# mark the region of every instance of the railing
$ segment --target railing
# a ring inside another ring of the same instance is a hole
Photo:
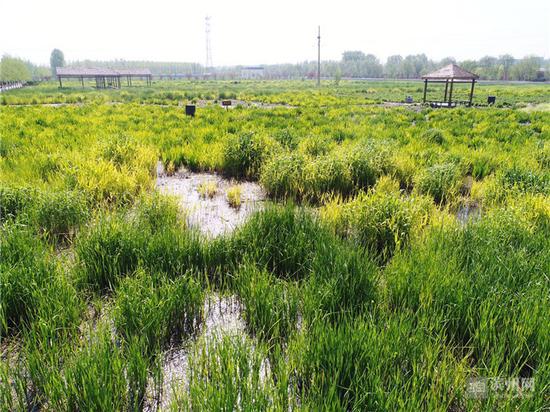
[[[0,83],[0,92],[16,89],[24,87],[24,83],[22,82],[3,82],[5,83]]]

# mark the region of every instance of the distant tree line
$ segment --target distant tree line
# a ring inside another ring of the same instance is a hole
[[[70,63],[70,66],[77,67],[88,67],[101,68],[124,69],[149,68],[154,75],[166,74],[168,75],[173,74],[187,75],[189,76],[203,73],[203,68],[200,64],[196,63],[166,62],[142,61],[129,61],[123,60],[103,61],[82,60],[84,61],[75,61]]]
[[[0,61],[0,82],[4,83],[9,82],[26,82],[34,80],[39,80],[49,76],[49,67],[36,65],[29,61],[7,55],[3,55]]]
[[[519,59],[507,54],[498,57],[486,56],[478,60],[457,61],[451,57],[436,61],[429,59],[425,54],[409,55],[404,57],[400,55],[389,56],[384,64],[374,54],[366,54],[361,51],[345,51],[340,61],[321,61],[321,70],[323,78],[369,78],[414,79],[450,63],[456,63],[465,69],[475,73],[485,80],[540,80],[544,75],[548,81],[550,77],[550,59],[534,56],[529,56]],[[87,60],[70,62],[69,67],[88,67],[121,69],[142,68],[149,68],[154,75],[200,76],[206,72],[203,66],[197,63],[138,61],[121,60],[97,61]],[[55,48],[50,55],[50,67],[40,66],[18,58],[4,55],[0,63],[0,81],[26,81],[43,79],[55,74],[55,68],[66,66],[63,52]],[[264,65],[264,78],[281,79],[312,78],[316,75],[317,61],[306,61],[298,64],[284,64]],[[212,71],[217,78],[240,79],[242,66],[225,66],[216,68]]]
[[[341,61],[322,61],[321,70],[323,77],[410,79],[414,79],[451,63],[455,63],[467,70],[475,73],[485,80],[541,80],[541,69],[545,69],[547,81],[550,74],[550,59],[534,56],[527,56],[521,59],[516,59],[510,55],[505,55],[498,57],[487,56],[477,60],[471,60],[457,61],[451,57],[436,61],[430,59],[424,54],[405,56],[397,55],[389,56],[384,65],[376,56],[358,51],[344,51]],[[286,77],[290,78],[299,77],[314,77],[316,73],[317,61],[312,61],[291,65],[271,65],[265,66],[266,77]]]
[[[540,68],[546,69],[546,77],[550,76],[550,60],[535,56],[528,56],[518,60],[509,54],[498,57],[487,56],[477,60],[470,60],[458,61],[451,57],[436,61],[430,59],[424,54],[403,56],[397,55],[390,56],[384,64],[374,54],[366,54],[360,51],[345,51],[340,61],[321,61],[321,71],[323,77],[338,78],[378,78],[401,79],[414,79],[450,63],[455,63],[466,69],[479,75],[481,79],[490,80],[540,80]],[[199,75],[205,72],[202,65],[195,63],[180,63],[114,60],[116,61],[78,61],[71,64],[75,66],[121,68],[149,68],[154,75],[163,74],[167,75],[176,74],[190,76]],[[317,61],[307,61],[296,64],[285,64],[263,65],[265,77],[277,79],[310,78],[315,77],[317,68]],[[214,73],[218,77],[239,79],[243,66],[225,66],[215,68]]]

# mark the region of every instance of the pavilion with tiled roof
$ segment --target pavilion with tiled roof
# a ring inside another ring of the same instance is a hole
[[[445,83],[444,99],[441,101],[431,101],[428,103],[446,107],[452,107],[462,103],[471,106],[473,98],[473,94],[476,80],[479,79],[479,76],[464,69],[454,64],[450,64],[426,75],[422,76],[424,83],[424,89],[423,102],[427,103],[426,95],[429,82],[434,83]],[[468,101],[453,101],[453,87],[455,83],[471,83],[470,93]]]

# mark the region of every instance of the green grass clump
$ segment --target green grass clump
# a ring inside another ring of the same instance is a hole
[[[183,227],[184,222],[182,218],[182,214],[176,198],[156,193],[148,195],[144,195],[137,200],[136,205],[136,212],[135,221],[149,231],[155,232],[171,228]]]
[[[190,335],[197,328],[202,317],[202,308],[205,294],[200,285],[190,274],[171,279],[161,274],[149,274],[141,269],[130,278],[124,279],[118,287],[114,301],[113,316],[115,326],[118,332],[130,343],[134,337],[143,340],[148,353],[153,353]]]
[[[501,174],[499,175],[500,181],[503,187],[508,190],[516,190],[522,192],[539,193],[546,194],[550,193],[550,172],[541,172],[537,173],[536,171],[528,170],[514,165],[513,167],[503,170]]]
[[[389,410],[398,405],[403,410],[449,410],[461,392],[446,389],[461,385],[461,366],[439,338],[430,336],[404,315],[397,315],[378,321],[368,317],[353,320],[347,319],[333,325],[327,325],[320,321],[313,324],[309,330],[293,343],[292,352],[296,358],[297,375],[302,387],[301,400],[305,409],[328,410]]]
[[[226,143],[224,151],[223,168],[224,172],[230,176],[238,178],[244,178],[257,179],[259,176],[261,165],[272,149],[274,142],[266,137],[250,132],[242,133],[237,136],[230,136]]]
[[[216,181],[207,181],[209,182],[204,182],[199,185],[197,189],[201,197],[206,198],[213,198],[216,194],[218,190]]]
[[[54,262],[49,256],[47,247],[26,228],[14,225],[6,225],[1,228],[0,238],[2,259],[0,263],[0,322],[0,336],[5,335],[11,331],[16,331],[29,326],[44,310],[55,309],[49,306],[48,299],[54,298],[58,293],[60,298],[68,286]],[[67,315],[71,314],[71,310],[66,311]],[[74,308],[79,306],[74,302]]]
[[[298,310],[298,299],[297,290],[293,284],[275,278],[265,270],[261,270],[250,264],[246,264],[238,268],[237,276],[237,288],[240,299],[244,306],[244,318],[250,332],[269,343],[284,342],[296,329]]]
[[[439,129],[433,128],[432,128],[425,130],[422,134],[422,138],[428,142],[431,143],[441,145],[444,141],[444,137],[443,132]]]
[[[65,369],[64,407],[68,410],[142,410],[144,403],[144,396],[147,383],[149,359],[143,355],[142,343],[138,340],[134,340],[127,346],[118,346],[113,340],[107,327],[103,326],[73,354]]]
[[[364,247],[375,256],[379,256],[385,261],[392,256],[394,252],[406,246],[412,233],[420,228],[426,223],[430,204],[426,199],[403,196],[395,185],[388,190],[384,190],[383,185],[387,180],[383,180],[372,190],[367,193],[362,192],[348,202],[343,202],[337,199],[326,204],[321,211],[321,216],[333,227],[339,235],[352,240]]]
[[[230,187],[227,191],[227,200],[230,206],[237,209],[240,208],[241,204],[241,193],[242,191],[240,185]]]
[[[459,190],[461,182],[461,177],[459,168],[454,163],[444,163],[442,164],[437,164],[427,168],[418,175],[416,181],[416,188],[420,193],[432,196],[435,202],[439,204],[451,201],[457,194]]]
[[[274,155],[264,163],[260,179],[261,184],[265,188],[269,195],[275,198],[283,198],[300,196],[302,189],[301,184],[304,165],[306,161],[305,157],[299,153],[282,151],[281,153]]]
[[[200,341],[191,356],[190,365],[189,387],[187,391],[182,389],[170,409],[174,411],[187,410],[267,410],[275,406],[271,396],[274,385],[266,368],[266,350],[260,345],[253,344],[251,340],[246,338],[225,336],[210,342]]]
[[[548,354],[549,285],[544,276],[550,264],[548,236],[544,229],[536,227],[519,212],[512,210],[497,211],[480,221],[461,228],[433,229],[424,241],[413,246],[411,252],[395,258],[386,273],[388,302],[393,311],[409,310],[439,329],[453,345],[464,350],[487,376],[529,376],[547,362]]]
[[[89,209],[88,204],[85,198],[81,193],[69,191],[63,191],[61,192],[45,193],[39,198],[36,213],[36,223],[47,236],[56,239],[64,238],[69,239],[73,237],[76,229],[86,222],[89,216]]]
[[[30,213],[30,206],[35,202],[37,195],[36,190],[30,187],[16,187],[4,186],[0,188],[0,221],[3,222],[9,220],[13,220],[19,216],[23,221],[24,220],[28,220],[28,214]],[[27,216],[20,216],[24,212]]]
[[[362,140],[348,149],[346,156],[346,162],[350,170],[351,178],[356,189],[363,189],[371,187],[375,184],[378,178],[389,171],[391,167],[390,155],[390,151],[386,144],[382,144],[373,140]]]
[[[125,220],[124,216],[116,215],[103,217],[77,239],[75,250],[80,269],[81,282],[92,290],[104,292],[115,288],[121,277],[132,273],[137,269],[139,258],[139,251],[143,248],[147,234]]]
[[[283,207],[272,206],[254,215],[250,219],[243,227],[239,228],[232,241],[232,247],[239,259],[246,256],[259,265],[264,266],[281,278],[298,280],[304,278],[311,272],[314,259],[318,250],[331,241],[330,235],[306,209],[296,209],[291,205]]]

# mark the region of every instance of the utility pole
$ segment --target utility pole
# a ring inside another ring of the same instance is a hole
[[[206,15],[205,20],[205,27],[206,49],[206,56],[205,69],[205,73],[209,73],[209,70],[213,67],[212,56],[211,46],[210,31],[211,31],[210,26],[210,21],[211,17]]]
[[[318,42],[318,52],[317,71],[317,86],[320,87],[320,80],[321,66],[321,62],[320,58],[321,54],[321,43],[320,26],[318,26],[318,34],[317,38]]]

